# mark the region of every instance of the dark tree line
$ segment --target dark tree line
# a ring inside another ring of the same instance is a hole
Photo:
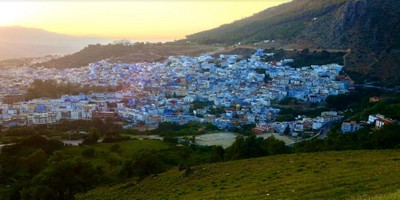
[[[60,141],[47,139],[41,136],[35,135],[26,138],[16,144],[4,147],[0,156],[0,185],[8,185],[7,189],[3,190],[0,194],[1,199],[72,199],[74,194],[86,191],[91,188],[100,180],[98,171],[93,167],[91,163],[65,155],[58,151],[64,146]]]
[[[325,140],[316,139],[296,144],[292,148],[292,152],[311,152],[330,151],[353,150],[378,149],[400,149],[400,125],[393,123],[395,124],[389,124],[384,126],[380,129],[375,131],[368,128],[364,128],[354,133],[349,133],[345,134],[334,132],[330,133]]]
[[[190,122],[182,125],[176,124],[178,123],[162,122],[164,123],[160,123],[158,128],[154,130],[148,131],[146,132],[149,134],[155,134],[160,135],[166,137],[187,136],[188,135],[197,135],[204,134],[210,131],[217,130],[218,130],[218,127],[210,123],[208,123]]]
[[[28,90],[26,95],[26,99],[31,100],[29,99],[42,98],[58,98],[62,96],[67,94],[74,95],[78,95],[79,93],[83,93],[87,94],[90,92],[109,92],[117,90],[113,87],[88,86],[83,86],[79,84],[67,83],[59,83],[55,80],[45,80],[35,79]]]
[[[238,136],[235,141],[230,147],[225,150],[224,160],[235,160],[249,158],[265,156],[280,154],[288,153],[289,149],[283,141],[278,140],[273,137],[270,137],[266,139],[258,138],[254,135],[245,138],[242,136]]]

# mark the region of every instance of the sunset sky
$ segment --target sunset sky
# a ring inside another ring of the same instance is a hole
[[[186,35],[213,28],[223,24],[229,23],[251,15],[267,8],[273,6],[290,1],[288,0],[177,0],[121,0],[117,1],[105,0],[79,0],[50,2],[50,0],[19,0],[9,1],[0,1],[0,26],[11,26],[16,25],[44,29],[49,31],[71,35],[86,36],[97,36],[118,39],[146,40],[161,41],[177,39],[182,39]]]

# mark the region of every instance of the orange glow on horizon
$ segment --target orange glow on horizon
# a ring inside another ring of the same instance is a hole
[[[94,36],[118,39],[149,40],[168,40],[181,39],[190,34],[209,29],[246,17],[270,7],[290,1],[291,0],[280,0],[260,1],[256,0],[250,1],[239,0],[233,1],[226,0],[222,1],[185,1],[118,1],[114,2],[108,1],[73,1],[69,2],[65,1],[54,2],[46,1],[30,1],[0,2],[0,26],[6,26],[17,25],[35,28],[39,28],[54,32],[71,35],[84,36]]]

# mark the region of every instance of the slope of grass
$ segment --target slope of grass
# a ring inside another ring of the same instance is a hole
[[[370,198],[366,199],[369,200],[396,200],[400,199],[400,190],[398,191],[393,193],[382,195],[377,196]],[[362,200],[361,198],[358,200]]]
[[[400,150],[387,150],[385,151],[352,151],[283,155],[205,165],[194,167],[192,173],[186,174],[175,169],[168,172],[147,178],[140,182],[130,181],[112,186],[99,187],[85,194],[77,195],[77,199],[369,199],[392,199],[398,196],[400,177]]]

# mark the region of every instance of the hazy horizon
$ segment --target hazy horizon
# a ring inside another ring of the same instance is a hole
[[[126,39],[136,41],[142,41],[161,42],[183,39],[187,35],[217,27],[244,18],[271,7],[290,1],[291,0],[275,0],[265,1],[253,0],[247,1],[239,0],[227,1],[229,0],[211,1],[187,1],[183,0],[163,1],[154,0],[150,1],[110,1],[106,0],[100,1],[60,1],[56,2],[31,0],[33,1],[11,1],[0,2],[0,27],[17,26],[42,29],[47,31],[71,36],[96,37],[115,39]]]

